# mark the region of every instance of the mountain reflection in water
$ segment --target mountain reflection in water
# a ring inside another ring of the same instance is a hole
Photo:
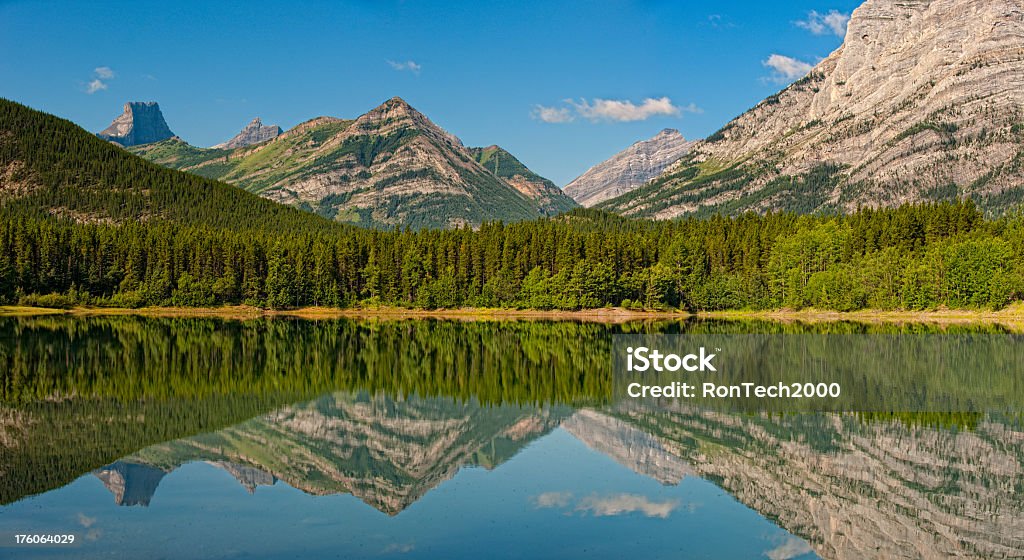
[[[606,382],[585,376],[599,372],[609,333],[629,327],[575,324],[452,325],[366,324],[320,325],[297,322],[280,325],[204,325],[190,321],[124,320],[84,324],[79,320],[0,322],[0,357],[10,368],[0,422],[0,476],[5,509],[51,494],[84,477],[99,479],[120,506],[158,505],[173,472],[200,461],[224,470],[252,494],[282,482],[311,496],[348,494],[396,519],[468,466],[497,471],[533,445],[574,440],[588,450],[670,489],[690,480],[707,480],[790,534],[764,553],[768,558],[1015,558],[1024,557],[1024,431],[1018,417],[995,414],[946,415],[734,414],[679,405],[656,409],[606,401],[600,393]],[[529,497],[536,510],[603,516],[629,514],[656,521],[699,507],[674,496],[625,492],[583,495],[553,488]],[[151,377],[167,382],[152,398],[146,382],[116,383],[118,375],[141,375],[152,365]],[[244,395],[225,372],[249,359],[245,376],[258,393]],[[205,355],[187,347],[153,353],[142,348],[196,339]],[[263,344],[288,344],[293,356],[276,347],[239,349],[245,336],[258,336]],[[775,326],[703,324],[681,328],[766,330]],[[362,350],[346,357],[326,353],[339,347],[337,338]],[[532,370],[521,382],[482,372]],[[124,352],[138,359],[105,365],[103,357]],[[404,337],[404,346],[393,359],[383,348]],[[413,366],[434,386],[407,376]],[[282,380],[300,371],[308,373],[302,382]],[[311,399],[302,392],[337,387]],[[679,329],[678,325],[646,325],[648,329]],[[63,442],[75,438],[86,445],[70,446]],[[157,359],[174,364],[162,371]],[[281,390],[267,391],[272,380]]]

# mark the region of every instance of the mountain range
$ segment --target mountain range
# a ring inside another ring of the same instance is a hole
[[[1024,200],[1024,44],[1024,10],[1012,0],[919,0],[897,3],[869,0],[853,12],[844,44],[800,79],[756,105],[702,141],[689,142],[671,128],[635,144],[585,172],[560,191],[499,147],[468,149],[396,98],[359,119],[373,122],[375,113],[397,111],[408,115],[409,127],[434,141],[436,175],[407,160],[380,155],[392,171],[378,172],[374,162],[351,168],[359,173],[369,169],[371,178],[273,160],[256,162],[241,174],[226,168],[243,165],[232,156],[190,151],[178,141],[174,149],[133,148],[154,161],[219,178],[280,201],[309,209],[325,216],[361,224],[453,226],[495,217],[508,220],[529,218],[507,193],[458,162],[468,156],[532,203],[533,215],[553,215],[572,207],[573,202],[633,217],[666,219],[687,215],[737,214],[748,211],[849,212],[863,206],[889,207],[907,203],[970,198],[990,212],[1003,213]],[[444,219],[421,220],[421,205],[426,194],[494,200],[486,209],[440,202]],[[388,134],[364,123],[356,129],[372,139]],[[382,180],[388,184],[385,194],[369,197],[366,189]]]
[[[333,221],[371,227],[454,228],[496,220],[511,222],[556,215],[581,205],[636,218],[670,219],[683,216],[734,215],[749,211],[849,212],[863,206],[888,207],[909,203],[970,198],[993,215],[1008,212],[1024,199],[1024,8],[1014,0],[868,0],[853,12],[844,44],[801,79],[762,101],[702,141],[689,142],[673,129],[636,144],[595,166],[561,190],[500,147],[470,148],[397,96],[353,120],[319,116],[285,131],[255,119],[233,138],[212,148],[195,147],[174,135],[155,102],[132,102],[98,137],[155,163],[233,185],[272,201],[295,207]],[[40,114],[30,117],[21,109],[9,111],[4,127],[0,198],[80,221],[135,219],[190,215],[209,222],[234,222],[237,218],[224,213],[257,204],[217,187],[217,203],[197,202],[206,186],[192,177],[165,175],[86,141],[80,132]],[[152,194],[170,183],[188,186],[191,207],[168,207],[168,198]],[[60,133],[26,138],[40,129],[35,124]],[[128,177],[118,166],[137,167],[140,175]]]
[[[433,228],[476,226],[487,220],[519,221],[556,214],[577,206],[552,183],[534,173],[506,151],[495,146],[481,149],[466,148],[457,137],[442,129],[397,96],[352,121],[330,117],[314,118],[278,135],[267,134],[267,139],[256,143],[236,138],[216,148],[197,148],[176,137],[131,148],[133,153],[162,165],[221,180],[280,203],[295,206],[338,221],[367,226]],[[254,136],[243,130],[244,139]]]
[[[844,44],[799,80],[722,127],[648,185],[598,206],[625,215],[663,219],[690,214],[735,214],[746,211],[851,211],[860,206],[894,206],[906,203],[970,197],[987,209],[1001,213],[1021,200],[1024,171],[1024,8],[1015,0],[868,0],[852,13]]]

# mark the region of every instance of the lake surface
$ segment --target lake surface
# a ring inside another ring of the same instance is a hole
[[[677,403],[652,408],[616,398],[610,369],[613,335],[681,333],[794,335],[812,333],[923,337],[935,327],[703,322],[643,322],[614,325],[569,322],[331,321],[34,317],[0,319],[0,557],[35,558],[769,558],[1024,558],[1024,426],[1015,397],[1022,373],[1012,362],[994,355],[983,372],[947,368],[966,377],[925,385],[930,401],[945,402],[948,387],[963,384],[971,410],[885,413],[742,413]],[[14,545],[15,534],[75,534],[72,545]],[[957,327],[955,334],[1003,340],[1012,348],[1016,340],[996,327]],[[984,406],[994,384],[999,390],[998,408]],[[866,356],[849,355],[842,359],[867,364]]]

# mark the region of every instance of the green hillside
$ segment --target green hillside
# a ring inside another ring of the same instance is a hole
[[[476,161],[498,178],[502,179],[518,189],[521,193],[536,201],[542,213],[549,216],[556,215],[570,210],[579,206],[573,199],[566,195],[551,181],[533,172],[509,152],[498,146],[494,145],[484,148],[468,148]]]
[[[329,222],[212,180],[168,169],[143,160],[63,119],[37,111],[9,100],[0,99],[0,208],[10,215],[66,217],[80,223],[114,223],[163,220],[184,224],[245,229],[304,231],[331,228]]]
[[[495,175],[502,178],[508,178],[520,175],[532,181],[544,182],[554,186],[552,182],[534,173],[510,153],[499,146],[494,145],[484,148],[469,148],[476,160]]]

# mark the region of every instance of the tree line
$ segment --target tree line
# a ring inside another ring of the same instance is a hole
[[[220,227],[155,220],[112,223],[52,219],[9,207],[0,215],[0,302],[45,306],[208,306],[242,304],[272,308],[311,306],[343,307],[385,305],[422,308],[487,307],[573,310],[609,306],[650,309],[722,310],[727,309],[821,308],[844,311],[860,309],[1002,308],[1024,297],[1024,220],[1018,215],[989,220],[970,202],[910,205],[895,209],[864,209],[847,216],[816,216],[775,213],[657,222],[632,220],[594,210],[577,210],[558,217],[510,224],[485,223],[477,229],[380,231],[347,227],[295,230]]]

